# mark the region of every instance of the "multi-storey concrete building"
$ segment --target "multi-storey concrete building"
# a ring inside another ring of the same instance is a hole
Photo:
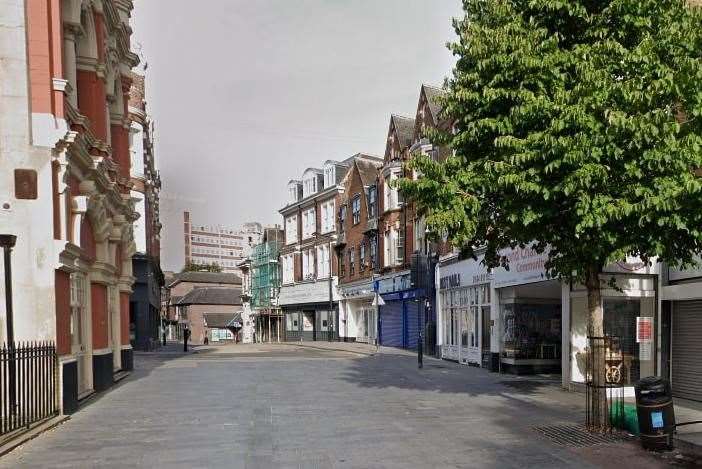
[[[133,292],[130,299],[129,318],[130,342],[135,349],[149,350],[159,343],[159,331],[161,327],[161,320],[159,312],[161,305],[160,295],[164,280],[160,265],[160,238],[159,197],[161,182],[155,161],[153,139],[154,134],[153,123],[148,114],[146,106],[145,80],[143,70],[138,73],[132,73],[132,83],[129,100],[129,111],[130,121],[129,144],[131,167],[132,199],[139,217],[134,223],[134,236],[136,251],[132,259],[133,272],[136,278]]]
[[[0,3],[0,52],[3,69],[0,92],[0,233],[17,236],[13,260],[14,341],[54,340],[60,363],[59,371],[63,412],[73,412],[80,397],[111,387],[115,373],[132,367],[129,333],[129,301],[133,282],[131,258],[135,251],[132,223],[136,217],[130,193],[129,120],[127,105],[132,79],[130,71],[138,62],[138,57],[130,51],[130,18],[132,2],[112,0],[53,0],[41,2],[11,0]],[[0,319],[1,340],[7,340],[8,312],[3,310]]]
[[[342,258],[336,259],[335,247],[336,241],[336,217],[339,204],[339,197],[345,188],[341,182],[355,159],[374,160],[378,158],[363,154],[358,154],[341,162],[330,160],[325,162],[323,168],[309,168],[304,172],[301,180],[291,180],[288,184],[288,202],[279,212],[284,218],[285,244],[281,249],[280,258],[282,273],[282,283],[279,302],[286,319],[286,340],[329,340],[338,337],[339,327],[336,311],[338,300],[336,272],[344,267]]]
[[[206,265],[215,264],[222,268],[222,272],[241,274],[238,264],[250,254],[253,247],[261,242],[263,234],[263,229],[260,223],[254,222],[245,223],[241,228],[228,227],[223,225],[210,225],[200,224],[193,221],[189,212],[184,211],[184,220],[185,265]]]

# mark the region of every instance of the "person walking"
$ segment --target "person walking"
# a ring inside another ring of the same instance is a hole
[[[189,328],[186,327],[184,330],[183,339],[184,337],[184,352],[187,352],[188,350],[188,342],[191,333]]]

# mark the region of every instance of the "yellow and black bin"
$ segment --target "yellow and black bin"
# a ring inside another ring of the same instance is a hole
[[[669,450],[673,448],[673,437],[675,429],[675,416],[671,390],[669,382],[663,378],[651,376],[641,379],[635,386],[635,391],[638,421],[642,446],[646,449],[658,451]]]

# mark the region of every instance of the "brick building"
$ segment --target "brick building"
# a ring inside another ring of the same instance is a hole
[[[344,340],[374,342],[376,337],[376,316],[372,301],[374,297],[373,283],[374,275],[380,270],[380,260],[378,246],[378,224],[379,208],[378,193],[379,169],[382,165],[382,159],[354,159],[342,182],[344,189],[339,198],[340,207],[337,225],[337,245],[339,264],[339,295],[340,337]]]
[[[203,344],[206,337],[209,343],[223,341],[228,342],[236,340],[241,329],[241,315],[242,309],[241,290],[240,286],[228,285],[220,285],[194,288],[179,299],[176,304],[178,308],[181,322],[187,325],[191,332],[190,342],[194,344]]]
[[[132,3],[113,0],[84,1],[76,0],[33,2],[13,0],[2,3],[0,33],[3,75],[0,91],[0,148],[3,156],[0,160],[0,232],[18,236],[13,261],[14,301],[14,341],[45,340],[55,341],[60,363],[62,410],[67,413],[76,410],[78,399],[111,386],[116,372],[130,369],[132,363],[128,324],[129,301],[133,282],[131,258],[135,251],[132,223],[136,217],[131,196],[128,101],[132,78],[130,71],[140,60],[130,49],[130,18]],[[1,340],[7,340],[6,314],[4,310],[0,318]]]

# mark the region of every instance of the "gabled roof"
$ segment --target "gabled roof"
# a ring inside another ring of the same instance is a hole
[[[426,97],[432,117],[434,122],[438,124],[439,119],[439,115],[441,111],[442,107],[437,98],[442,96],[446,94],[446,91],[441,88],[437,87],[431,85],[423,84],[422,89]]]
[[[196,288],[188,293],[179,300],[177,304],[182,306],[189,305],[242,305],[241,294],[241,288],[235,288],[215,287],[213,288]]]
[[[200,283],[215,283],[224,284],[241,285],[242,282],[240,277],[235,274],[212,272],[201,272],[194,271],[190,272],[183,272],[175,274],[172,281],[167,287],[171,287],[181,282]]]
[[[204,313],[203,318],[206,326],[212,328],[226,328],[231,321],[235,318],[235,313]]]
[[[403,148],[410,146],[412,142],[415,123],[415,119],[403,116],[393,114],[391,117],[392,126],[394,126],[397,137],[400,143],[400,147]]]
[[[383,160],[379,158],[367,159],[363,158],[359,158],[354,162],[357,168],[363,185],[366,187],[375,183],[377,178],[379,168],[383,166]]]

